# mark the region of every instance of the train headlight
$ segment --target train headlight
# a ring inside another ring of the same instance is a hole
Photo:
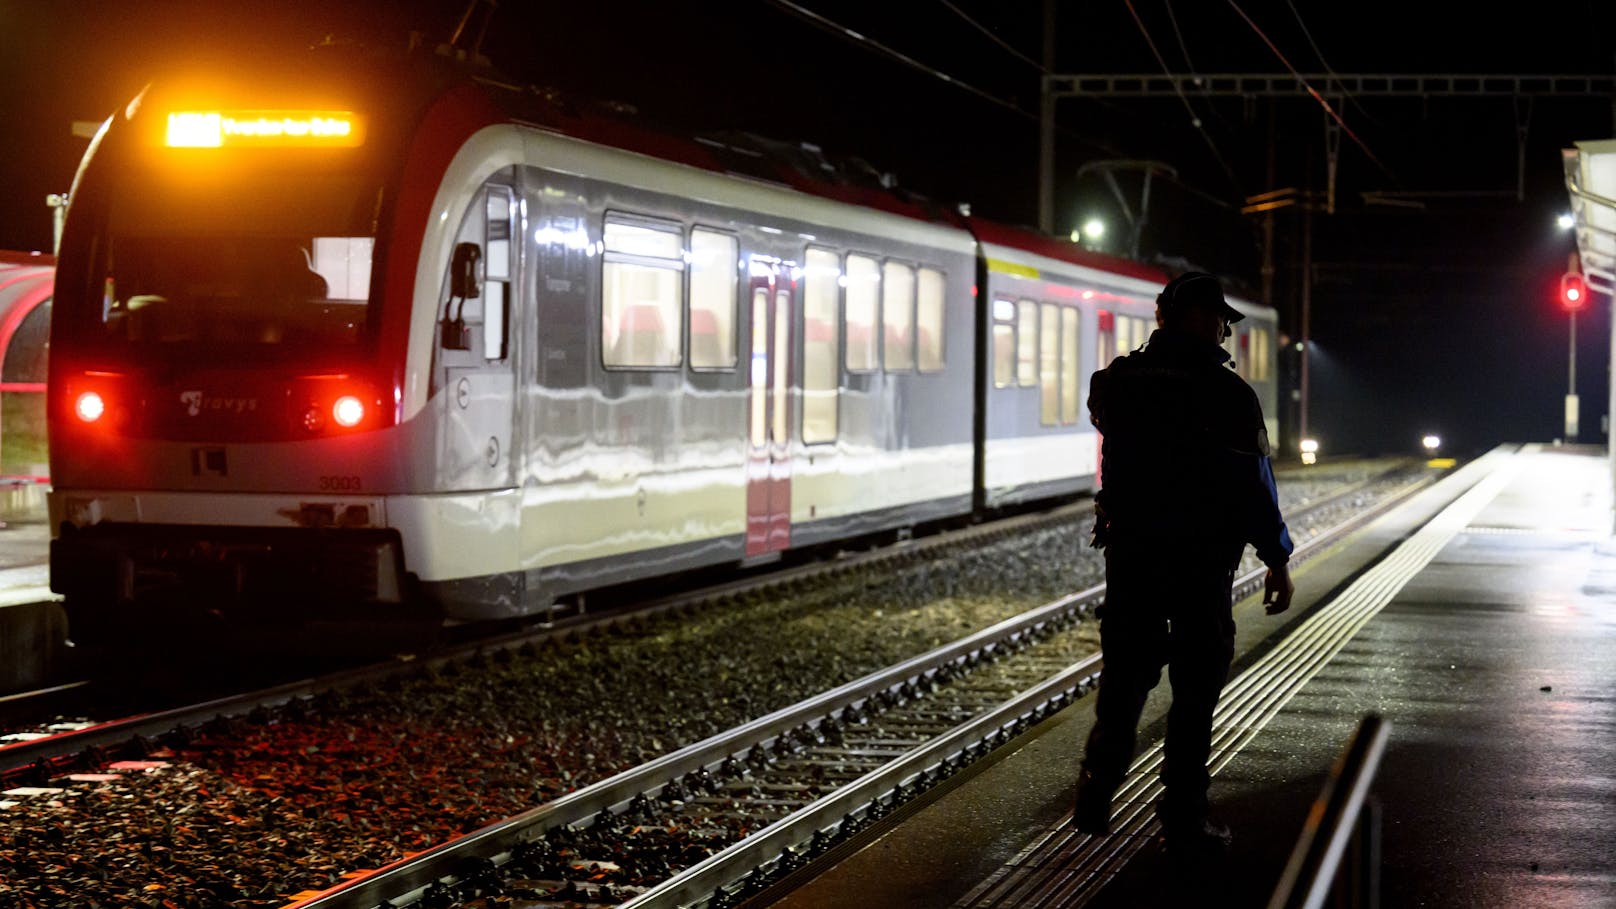
[[[104,415],[106,408],[105,401],[99,393],[92,391],[85,391],[78,395],[74,402],[73,410],[75,415],[84,423],[94,423]]]
[[[1434,452],[1441,447],[1441,441],[1440,437],[1434,434],[1428,434],[1423,437],[1422,442],[1422,446],[1429,452]]]
[[[332,408],[332,418],[339,425],[346,428],[351,428],[358,425],[365,417],[365,405],[358,397],[351,395],[344,395],[336,400]]]

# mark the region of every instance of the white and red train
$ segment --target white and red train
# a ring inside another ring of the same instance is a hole
[[[311,62],[289,71],[152,85],[102,128],[76,177],[57,277],[50,365],[52,588],[65,595],[75,636],[91,636],[175,610],[418,615],[477,620],[532,614],[570,593],[702,566],[765,560],[785,551],[1092,488],[1099,445],[1084,408],[1089,373],[1147,338],[1163,272],[791,167],[766,150],[666,139],[462,72],[442,60]],[[1248,315],[1231,341],[1239,367],[1275,412],[1275,323],[1272,311],[1237,302]]]

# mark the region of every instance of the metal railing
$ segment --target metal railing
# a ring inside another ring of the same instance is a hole
[[[1332,770],[1331,775],[1311,809],[1285,869],[1268,904],[1268,909],[1314,909],[1328,902],[1334,907],[1378,907],[1380,852],[1380,811],[1370,792],[1389,734],[1389,723],[1376,714],[1367,714]]]

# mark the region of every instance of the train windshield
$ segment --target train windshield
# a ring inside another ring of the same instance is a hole
[[[136,361],[169,360],[178,353],[211,361],[296,360],[353,349],[368,342],[375,328],[371,295],[378,188],[358,180],[283,173],[280,179],[254,181],[250,189],[240,180],[189,181],[181,187],[161,178],[112,198],[107,208],[106,229],[98,248],[99,311],[82,314],[100,325],[86,326],[89,343]]]

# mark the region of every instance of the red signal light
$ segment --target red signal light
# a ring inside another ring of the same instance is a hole
[[[1560,302],[1563,308],[1572,312],[1580,310],[1586,305],[1588,292],[1585,281],[1580,273],[1573,271],[1568,271],[1561,277],[1560,292]]]

